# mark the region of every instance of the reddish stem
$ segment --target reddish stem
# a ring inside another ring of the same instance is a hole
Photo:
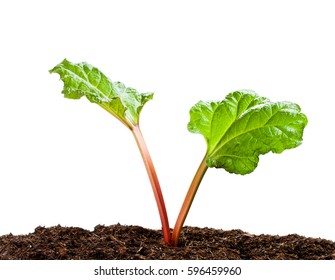
[[[165,243],[169,244],[171,239],[169,223],[165,205],[158,178],[155,169],[150,155],[142,134],[139,125],[132,127],[131,129],[136,141],[141,153],[149,178],[154,194],[158,209],[162,225],[162,229]]]
[[[207,171],[208,167],[206,163],[206,155],[200,164],[200,165],[194,177],[187,193],[181,209],[179,214],[174,228],[172,233],[171,244],[175,246],[177,246],[181,231],[184,223],[189,211],[195,196],[199,186],[206,171]]]

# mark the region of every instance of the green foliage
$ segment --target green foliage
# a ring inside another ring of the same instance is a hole
[[[247,174],[252,172],[257,166],[259,159],[259,155],[269,153],[267,152],[280,153],[286,149],[294,148],[302,143],[303,130],[307,123],[307,118],[301,111],[299,105],[288,102],[272,102],[266,98],[258,96],[255,92],[247,90],[231,92],[223,101],[199,102],[190,109],[190,120],[188,127],[190,132],[202,134],[207,142],[207,157],[206,162],[209,167],[223,168],[229,172],[239,174]]]
[[[113,115],[128,127],[132,127],[138,124],[140,112],[147,101],[153,98],[153,93],[138,93],[138,91],[132,88],[127,87],[120,82],[113,82],[97,69],[89,64],[83,62],[83,63],[74,64],[65,59],[62,62],[49,71],[52,73],[58,73],[61,79],[64,83],[63,91],[62,92],[66,98],[78,99],[84,96],[91,102],[99,105]]]

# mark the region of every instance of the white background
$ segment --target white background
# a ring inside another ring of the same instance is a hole
[[[259,165],[255,172],[245,176],[233,175],[221,170],[210,169],[204,177],[185,225],[226,229],[240,229],[256,234],[297,234],[335,240],[334,211],[334,100],[335,44],[333,40],[335,19],[331,1],[147,1],[69,1],[13,1],[0,2],[0,234],[19,234],[33,232],[36,226],[77,226],[91,230],[98,224],[108,225],[118,223],[160,229],[160,222],[150,185],[135,142],[130,132],[119,122],[98,106],[85,100],[71,100],[63,98],[61,92],[63,84],[56,74],[50,75],[47,71],[66,58],[73,62],[85,61],[96,66],[114,81],[120,81],[143,92],[152,91],[156,94],[142,111],[141,126],[155,164],[165,198],[172,228],[188,187],[206,149],[202,136],[189,133],[186,128],[189,119],[188,110],[199,100],[222,99],[231,91],[248,88],[275,101],[287,100],[298,103],[309,120],[302,146],[279,155],[269,154],[261,157]]]

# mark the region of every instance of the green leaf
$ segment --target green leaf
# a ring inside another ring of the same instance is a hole
[[[62,92],[66,98],[78,99],[84,96],[91,102],[99,105],[113,115],[123,123],[130,128],[138,124],[140,113],[145,103],[153,98],[153,93],[139,93],[135,89],[126,87],[125,85],[119,82],[113,82],[97,69],[91,65],[84,62],[76,64],[72,63],[65,59],[48,72],[53,73],[58,73],[64,84]]]
[[[188,127],[190,132],[202,134],[207,142],[206,163],[209,167],[223,168],[230,173],[243,174],[251,173],[258,166],[259,155],[269,153],[267,152],[280,153],[287,149],[295,148],[302,143],[303,130],[307,124],[307,117],[302,113],[298,105],[290,102],[272,102],[266,98],[258,96],[255,92],[248,90],[243,90],[230,93],[223,101],[212,101],[206,102],[200,101],[191,108],[190,113],[190,120]]]

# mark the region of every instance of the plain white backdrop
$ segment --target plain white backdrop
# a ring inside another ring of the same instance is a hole
[[[12,1],[0,2],[0,198],[0,235],[9,233],[18,234],[33,232],[36,226],[76,226],[92,230],[98,224],[108,225],[118,223],[159,229],[161,225],[148,178],[135,142],[130,132],[120,123],[97,105],[89,103],[86,99],[76,100],[64,99],[61,93],[63,84],[56,74],[50,75],[47,71],[66,58],[73,62],[85,61],[97,67],[114,81],[120,81],[143,92],[151,91],[155,93],[154,99],[146,104],[141,114],[141,126],[159,176],[172,228],[192,178],[205,152],[206,146],[202,136],[189,133],[186,128],[189,119],[188,110],[199,100],[223,99],[229,92],[240,89],[252,89],[274,101],[290,101],[298,103],[309,120],[301,147],[278,154],[263,155],[255,172],[246,176],[233,175],[221,170],[208,170],[198,192],[185,225],[226,229],[240,229],[256,234],[275,234],[284,235],[292,233],[335,240],[334,211],[334,107],[335,97],[334,77],[335,54],[334,31],[335,21],[331,1],[180,1],[82,1]]]

